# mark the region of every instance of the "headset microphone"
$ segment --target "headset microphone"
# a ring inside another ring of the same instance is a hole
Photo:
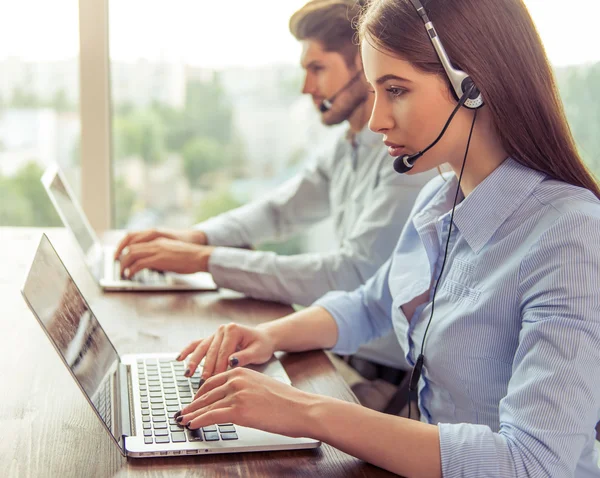
[[[359,79],[362,73],[362,70],[360,70],[340,89],[332,96],[330,98],[323,100],[319,106],[319,110],[323,113],[325,113],[331,109],[335,100],[338,96],[340,94],[351,86],[355,81]]]
[[[411,155],[405,155],[397,157],[394,161],[393,166],[396,172],[403,174],[411,170],[417,160],[438,143],[444,135],[459,109],[462,107],[469,98],[475,89],[475,85],[471,84],[467,90],[463,94],[446,123],[442,131],[435,141],[422,151]]]

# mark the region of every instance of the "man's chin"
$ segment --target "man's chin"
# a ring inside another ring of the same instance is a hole
[[[322,115],[321,113],[321,121],[323,125],[328,126],[332,126],[340,124],[344,122],[348,118],[337,116],[332,116],[327,113],[323,113]]]

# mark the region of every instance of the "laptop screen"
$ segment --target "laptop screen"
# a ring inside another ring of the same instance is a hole
[[[111,410],[110,389],[111,383],[109,379],[114,372],[120,360],[117,352],[69,274],[48,238],[43,235],[24,286],[23,294],[35,316],[85,394],[118,443],[118,437],[113,426],[113,415],[117,410]]]
[[[54,176],[49,186],[49,191],[53,198],[59,214],[65,224],[72,232],[83,251],[86,256],[90,253],[96,241],[89,229],[75,200],[70,193],[67,187],[63,182],[61,175],[57,173]]]

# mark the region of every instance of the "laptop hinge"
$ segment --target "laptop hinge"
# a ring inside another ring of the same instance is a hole
[[[134,416],[132,408],[132,404],[130,398],[129,373],[127,365],[120,363],[118,364],[117,372],[118,394],[117,395],[119,415],[119,429],[121,433],[123,448],[127,455],[127,450],[125,446],[125,438],[132,435],[132,417]]]

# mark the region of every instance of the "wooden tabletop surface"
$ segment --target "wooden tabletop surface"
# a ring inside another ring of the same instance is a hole
[[[325,444],[315,450],[138,459],[125,459],[100,423],[24,302],[20,291],[42,233],[46,232],[120,354],[146,352],[177,352],[192,339],[213,333],[220,324],[232,321],[252,325],[284,316],[291,311],[290,306],[248,299],[227,290],[210,293],[102,293],[84,265],[82,256],[64,229],[0,228],[0,348],[2,356],[0,363],[0,475],[14,477],[200,476],[213,477],[385,477],[394,475],[361,461]],[[322,351],[283,355],[282,362],[294,385],[300,389],[355,402],[356,398]],[[366,429],[364,439],[374,439]]]

